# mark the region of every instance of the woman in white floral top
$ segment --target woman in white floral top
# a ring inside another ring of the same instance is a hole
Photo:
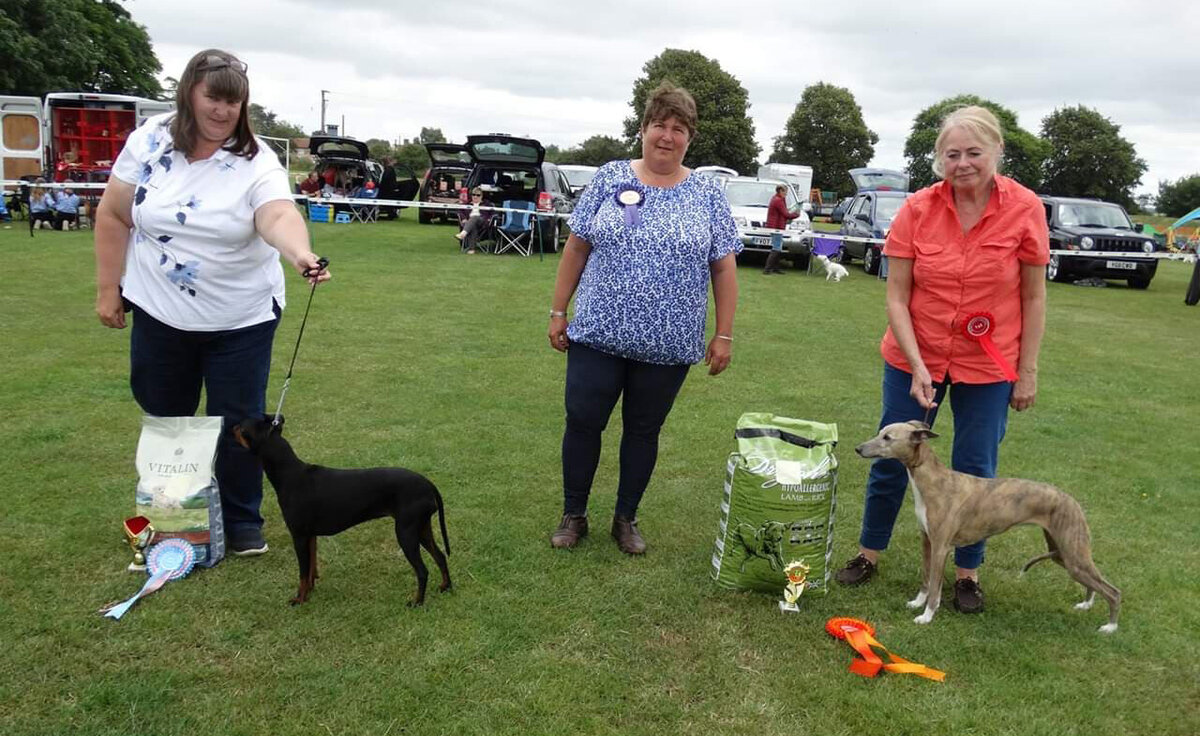
[[[287,176],[273,152],[252,134],[248,113],[249,86],[245,64],[227,52],[209,48],[192,57],[179,80],[175,112],[150,118],[126,139],[96,215],[97,313],[103,326],[125,328],[127,311],[132,311],[130,386],[144,412],[157,416],[188,416],[197,411],[202,385],[207,394],[206,414],[225,417],[227,425],[264,412],[273,336],[285,299],[280,254],[312,283],[330,278],[310,248],[305,224],[292,201]],[[262,472],[254,458],[224,432],[215,462],[229,551],[241,555],[261,554],[268,549],[261,530]]]

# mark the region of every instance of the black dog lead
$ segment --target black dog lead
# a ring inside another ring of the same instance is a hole
[[[273,426],[279,426],[282,407],[291,379],[300,344],[315,291],[318,282],[313,281],[309,298],[299,332],[293,354],[281,393],[275,414],[272,421]],[[317,269],[305,269],[301,276],[307,278],[319,275],[329,264],[329,260],[323,257],[318,259]]]

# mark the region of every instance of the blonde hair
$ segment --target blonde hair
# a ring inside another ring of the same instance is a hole
[[[989,109],[979,106],[964,106],[951,111],[944,119],[935,143],[932,170],[939,178],[944,177],[944,166],[942,157],[946,138],[950,130],[958,128],[964,129],[985,145],[990,146],[998,153],[1003,149],[1003,131],[997,118]]]

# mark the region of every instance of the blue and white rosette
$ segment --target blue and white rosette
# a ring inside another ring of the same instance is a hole
[[[640,223],[640,209],[643,205],[645,200],[644,194],[639,186],[633,183],[627,183],[616,191],[614,198],[618,206],[622,208],[625,225],[630,228],[636,228]]]
[[[191,544],[181,539],[167,539],[152,546],[146,557],[146,566],[150,577],[138,593],[128,600],[102,609],[102,613],[107,617],[119,620],[138,600],[155,592],[168,582],[185,577],[193,569],[196,560],[195,551]]]

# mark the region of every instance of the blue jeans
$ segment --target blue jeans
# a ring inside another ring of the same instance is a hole
[[[568,349],[565,397],[566,423],[562,446],[564,513],[586,515],[588,499],[600,456],[602,434],[618,398],[623,394],[619,478],[616,515],[633,519],[656,464],[659,432],[687,375],[690,365],[658,365],[619,357],[574,342]]]
[[[260,512],[263,490],[261,465],[257,458],[235,441],[228,429],[244,418],[264,416],[273,338],[278,322],[279,308],[275,307],[276,319],[236,330],[198,332],[178,330],[155,319],[134,304],[131,335],[131,387],[136,401],[147,414],[158,416],[192,416],[198,408],[202,384],[207,396],[206,415],[224,417],[224,430],[219,441],[215,466],[227,534],[232,538],[245,531],[261,528],[263,521]]]
[[[985,478],[995,478],[999,446],[1005,434],[1012,384],[1008,382],[973,384],[943,382],[935,385],[938,407],[931,412],[929,422],[932,427],[948,389],[954,420],[954,437],[951,466],[954,470]],[[874,550],[886,549],[907,488],[907,470],[898,460],[880,459],[873,462],[868,479],[860,543],[863,548]],[[893,423],[924,419],[925,411],[910,395],[912,375],[885,363],[883,379],[883,410],[879,428]],[[955,548],[955,564],[964,569],[975,569],[983,562],[985,539],[970,546]]]

